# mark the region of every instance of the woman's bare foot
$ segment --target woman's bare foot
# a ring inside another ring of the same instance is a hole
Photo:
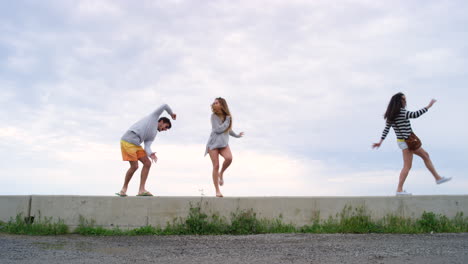
[[[223,197],[223,195],[219,192],[217,192],[216,195],[216,197]]]
[[[223,186],[224,182],[223,178],[223,174],[220,174],[219,181],[219,185],[222,186]]]
[[[122,188],[118,194],[120,195],[118,196],[128,196],[126,195],[127,189],[126,188]]]
[[[115,193],[115,194],[120,197],[127,197],[127,194],[125,192],[121,191],[117,193]]]

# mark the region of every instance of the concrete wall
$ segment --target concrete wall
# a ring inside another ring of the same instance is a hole
[[[31,201],[30,196],[0,196],[0,221],[8,222],[12,218],[16,218],[16,216],[20,214],[25,217],[29,215],[30,203]]]
[[[345,206],[356,208],[362,207],[370,214],[373,219],[380,219],[389,214],[411,218],[419,218],[424,211],[428,211],[444,215],[450,218],[454,217],[457,212],[463,212],[465,216],[468,215],[468,196],[421,196],[399,197],[231,197],[225,198],[203,197],[130,197],[80,196],[0,196],[0,220],[6,221],[19,213],[30,214],[35,217],[42,216],[62,219],[72,228],[78,226],[80,215],[89,220],[94,219],[96,225],[110,228],[118,226],[122,228],[134,228],[148,225],[164,227],[167,223],[179,218],[185,218],[188,214],[190,206],[197,206],[201,204],[202,210],[209,214],[216,213],[229,219],[232,213],[238,210],[253,210],[259,218],[275,219],[281,216],[284,222],[300,226],[310,224],[311,220],[318,217],[323,220],[330,216],[334,217],[339,216]],[[30,211],[27,205],[30,201]]]

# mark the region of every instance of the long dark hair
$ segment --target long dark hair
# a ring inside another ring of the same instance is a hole
[[[389,103],[386,111],[384,115],[384,119],[391,122],[395,121],[396,117],[400,114],[400,109],[405,107],[406,106],[403,102],[403,98],[404,94],[400,92],[394,95],[393,95]]]

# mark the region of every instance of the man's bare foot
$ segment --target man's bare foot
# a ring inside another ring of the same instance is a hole
[[[149,192],[150,191],[143,190],[145,191],[140,191],[137,196],[152,196],[154,195]]]
[[[223,195],[219,192],[217,192],[216,195],[216,197],[223,197]]]

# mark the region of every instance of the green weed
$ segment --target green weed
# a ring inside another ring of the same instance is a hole
[[[190,208],[187,218],[175,219],[164,228],[146,226],[124,231],[118,227],[107,229],[96,225],[94,220],[88,220],[80,215],[79,226],[72,232],[83,235],[93,235],[106,236],[119,235],[123,236],[142,235],[219,235],[226,234],[239,235],[273,233],[391,233],[412,234],[436,232],[448,232],[452,233],[459,232],[468,232],[468,219],[460,212],[452,220],[443,215],[437,215],[431,212],[424,212],[419,219],[413,219],[390,215],[378,220],[372,220],[369,213],[363,207],[355,208],[346,205],[341,213],[326,220],[320,220],[319,213],[311,220],[311,224],[299,227],[284,223],[282,217],[272,220],[262,219],[252,210],[240,210],[232,214],[229,221],[217,214],[207,215],[199,205]],[[68,228],[61,219],[55,222],[50,218],[27,219],[19,214],[14,221],[12,218],[9,222],[0,222],[0,232],[16,234],[43,235],[69,234]]]
[[[38,235],[54,235],[67,234],[69,231],[68,227],[61,218],[57,220],[59,221],[53,222],[51,217],[49,218],[45,217],[43,218],[39,216],[36,219],[32,218],[25,218],[22,214],[18,214],[15,219],[10,219],[10,221],[5,223],[6,222],[0,222],[0,232],[15,234]]]

